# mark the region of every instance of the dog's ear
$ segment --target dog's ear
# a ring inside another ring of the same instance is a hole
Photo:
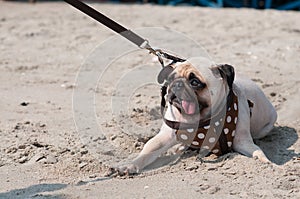
[[[218,65],[214,67],[212,67],[212,70],[214,74],[218,73],[221,77],[227,81],[229,88],[232,88],[233,83],[235,75],[235,72],[233,66],[232,66],[228,64],[221,64],[219,65]]]
[[[164,82],[168,77],[174,70],[174,68],[170,65],[165,66],[163,69],[162,69],[158,75],[157,80],[159,84],[163,84]]]

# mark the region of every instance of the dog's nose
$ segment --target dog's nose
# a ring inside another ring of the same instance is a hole
[[[176,81],[174,84],[174,89],[177,90],[177,91],[182,89],[184,85],[183,81],[179,80],[180,81]]]

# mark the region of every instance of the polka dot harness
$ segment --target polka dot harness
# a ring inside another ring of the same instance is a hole
[[[231,91],[228,98],[229,102],[224,108],[222,113],[206,122],[194,125],[181,123],[167,120],[165,118],[165,123],[170,127],[177,130],[175,131],[177,140],[185,145],[195,149],[199,149],[203,151],[207,151],[206,155],[212,153],[218,156],[225,154],[232,151],[232,147],[234,136],[235,136],[236,126],[238,119],[238,98],[231,89]],[[253,106],[252,102],[248,101],[251,114],[251,109]]]
[[[235,134],[236,126],[238,118],[238,98],[234,93],[233,95],[231,106],[227,108],[225,117],[216,117],[212,119],[208,122],[199,126],[196,130],[192,128],[186,129],[177,129],[176,134],[177,140],[184,144],[193,148],[201,149],[202,148],[208,150],[214,154],[218,156],[232,151],[232,145]]]

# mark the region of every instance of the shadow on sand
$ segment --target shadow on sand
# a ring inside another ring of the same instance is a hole
[[[33,185],[26,188],[12,190],[4,193],[0,193],[0,198],[7,199],[23,199],[27,198],[44,199],[44,198],[51,199],[66,199],[67,197],[63,195],[57,194],[52,195],[48,193],[41,194],[44,192],[51,192],[65,188],[68,185],[64,184],[39,184],[37,185]]]
[[[270,134],[263,138],[258,140],[255,140],[255,142],[264,152],[269,159],[274,163],[278,165],[282,165],[286,163],[292,159],[296,157],[300,157],[300,154],[291,149],[289,149],[298,139],[298,135],[296,129],[285,126],[278,126],[280,127],[275,127],[270,133]]]

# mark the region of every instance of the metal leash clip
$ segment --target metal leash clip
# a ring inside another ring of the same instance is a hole
[[[155,49],[150,46],[148,42],[147,43],[146,47],[143,48],[149,50],[149,53],[152,54],[156,55],[158,59],[158,60],[162,66],[163,69],[166,65],[164,63],[164,59],[170,60],[173,62],[171,62],[172,64],[178,62],[183,62],[187,60],[178,57],[174,55],[169,54],[165,52],[160,49]]]

